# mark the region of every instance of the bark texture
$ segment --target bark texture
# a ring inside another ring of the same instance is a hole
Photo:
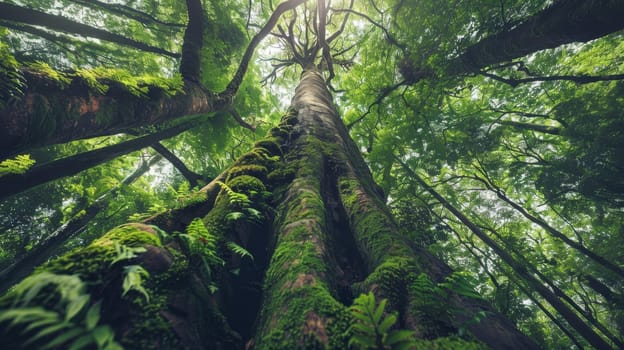
[[[28,148],[100,136],[122,133],[132,128],[159,124],[183,116],[208,113],[216,110],[221,106],[217,98],[197,84],[188,81],[184,88],[185,92],[170,96],[162,93],[157,87],[151,88],[147,96],[137,96],[121,89],[111,87],[105,95],[90,90],[87,83],[81,79],[75,77],[68,87],[59,86],[59,82],[38,74],[26,74],[28,89],[18,104],[0,110],[0,158]]]

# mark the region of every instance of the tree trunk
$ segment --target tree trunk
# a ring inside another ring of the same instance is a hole
[[[254,254],[254,265],[235,254],[223,254],[223,266],[211,266],[208,276],[199,258],[179,235],[169,244],[144,237],[142,232],[155,231],[149,226],[136,224],[117,228],[142,237],[121,243],[146,246],[148,250],[135,260],[151,272],[146,288],[154,300],[149,308],[137,307],[134,303],[126,310],[120,307],[123,303],[114,292],[102,290],[120,284],[98,282],[92,287],[108,306],[102,318],[114,322],[116,334],[126,334],[121,340],[125,345],[147,340],[157,347],[176,345],[196,349],[206,348],[223,349],[241,348],[270,349],[320,348],[347,349],[353,319],[348,308],[357,294],[371,291],[379,298],[388,298],[389,312],[398,312],[398,327],[415,330],[417,336],[428,339],[453,335],[460,327],[469,330],[474,337],[494,349],[536,349],[540,348],[479,298],[449,290],[443,297],[417,289],[423,278],[436,283],[444,281],[452,272],[448,266],[427,252],[410,244],[400,233],[369,170],[334,107],[322,75],[313,68],[303,73],[289,112],[268,139],[257,142],[255,148],[202,190],[203,199],[180,210],[169,211],[147,221],[170,233],[187,230],[187,237],[193,234],[187,226],[196,217],[200,217],[207,230],[223,242],[234,242]],[[61,268],[71,261],[91,257],[100,250],[111,248],[102,244],[107,240],[119,240],[120,235],[114,230],[90,246],[44,266],[44,270],[78,273],[90,280],[111,281],[115,276],[105,259],[98,264],[91,262],[88,267],[107,265],[96,273],[81,267]],[[244,216],[252,209],[265,211],[265,224],[238,219],[233,222],[232,215]],[[146,317],[159,321],[164,330],[151,332],[138,322]],[[440,315],[422,306],[422,299],[432,300]],[[467,346],[468,340],[449,340],[456,346]],[[219,289],[213,295],[207,289],[217,281]],[[266,191],[272,191],[273,202],[266,201]]]
[[[479,300],[452,294],[443,304],[463,311],[439,323],[435,330],[424,326],[433,322],[417,315],[418,295],[411,288],[420,272],[424,272],[434,281],[441,281],[452,272],[449,267],[426,252],[410,246],[400,234],[364,161],[333,106],[331,97],[319,72],[312,70],[305,70],[292,102],[294,128],[290,135],[285,160],[294,177],[283,193],[274,227],[275,251],[264,282],[265,291],[255,343],[260,348],[272,345],[283,348],[296,348],[312,342],[341,348],[345,346],[338,330],[345,326],[344,308],[358,293],[372,290],[380,297],[388,298],[393,309],[399,312],[402,327],[417,329],[420,335],[442,334],[465,324],[479,311],[488,310],[488,316],[480,322],[467,327],[476,338],[496,349],[530,349],[538,347],[514,328],[512,324]]]

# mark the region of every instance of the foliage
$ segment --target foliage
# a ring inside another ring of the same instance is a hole
[[[356,322],[350,326],[351,337],[349,341],[350,346],[354,345],[359,349],[375,349],[379,350],[390,349],[409,349],[414,347],[414,332],[407,330],[391,330],[392,326],[397,322],[397,315],[393,313],[386,315],[385,310],[387,299],[383,299],[377,304],[376,299],[373,293],[369,292],[368,294],[362,294],[354,300],[353,304],[349,309]]]
[[[45,272],[41,272],[25,279],[12,290],[13,303],[11,308],[0,311],[0,324],[3,324],[3,342],[21,347],[36,347],[42,349],[54,349],[58,347],[73,349],[94,348],[112,350],[123,349],[114,339],[114,333],[108,325],[98,325],[100,318],[100,303],[90,303],[91,298],[87,290],[86,284],[75,275],[59,275]],[[49,307],[31,306],[32,302],[41,299]]]
[[[202,220],[196,217],[186,228],[186,233],[178,235],[184,240],[187,249],[190,255],[191,262],[199,263],[201,270],[206,276],[211,285],[211,289],[216,290],[217,288],[212,279],[213,277],[213,270],[218,266],[223,266],[225,263],[223,259],[218,255],[217,248],[217,238],[209,232]]]
[[[29,153],[24,155],[18,155],[12,159],[7,159],[0,162],[0,177],[8,174],[24,174],[28,169],[34,165],[36,161],[30,158]]]

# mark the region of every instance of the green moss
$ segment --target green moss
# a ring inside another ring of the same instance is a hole
[[[134,298],[130,307],[130,324],[127,331],[123,335],[121,342],[126,349],[147,349],[178,348],[182,347],[178,338],[174,333],[168,321],[163,317],[161,312],[167,309],[167,296],[179,288],[188,284],[189,272],[189,265],[185,255],[175,249],[167,249],[173,258],[173,263],[165,272],[151,275],[146,284],[146,288],[151,299],[147,303],[143,297]]]
[[[397,256],[410,257],[412,254],[409,248],[401,241],[401,237],[396,234],[396,226],[392,220],[391,216],[383,210],[383,206],[375,202],[365,191],[357,180],[345,179],[340,179],[338,186],[342,202],[348,215],[351,219],[354,227],[354,233],[360,249],[364,254],[370,269],[377,266],[390,257]]]
[[[281,125],[270,129],[269,133],[272,137],[281,138],[282,142],[287,139],[292,129],[292,126],[288,125]]]
[[[292,126],[296,125],[298,122],[297,118],[298,112],[293,109],[289,109],[287,113],[283,116],[280,122],[281,125],[285,125]]]
[[[102,281],[105,275],[110,269],[110,263],[117,255],[115,248],[115,243],[132,247],[136,247],[148,244],[148,245],[161,246],[160,240],[156,234],[148,231],[152,229],[148,225],[134,224],[126,224],[113,229],[103,236],[86,247],[76,249],[37,268],[36,272],[41,271],[47,271],[62,274],[77,274],[84,280],[90,282]]]
[[[280,157],[282,154],[281,141],[279,138],[271,137],[273,138],[269,138],[261,140],[255,143],[254,147],[257,148],[263,148],[265,149],[273,156],[279,155]]]
[[[292,163],[290,164],[281,166],[276,168],[275,170],[268,174],[266,178],[268,183],[274,185],[286,185],[290,183],[295,177],[295,172],[296,172],[295,168]]]
[[[278,156],[273,156],[266,148],[258,147],[243,155],[236,160],[235,165],[257,165],[264,166],[268,168],[276,162],[280,160]]]
[[[234,178],[243,175],[247,175],[255,177],[259,179],[266,179],[267,174],[268,170],[266,166],[253,164],[249,164],[247,165],[240,165],[231,167],[228,171],[228,178]]]
[[[38,61],[34,62],[30,62],[25,64],[26,69],[27,69],[33,73],[43,76],[55,82],[61,89],[68,86],[71,82],[71,78],[64,73],[55,70],[46,63]]]
[[[246,194],[248,195],[254,193],[258,194],[259,193],[266,191],[266,187],[262,181],[256,177],[248,175],[242,175],[233,178],[227,181],[227,184],[233,191]]]

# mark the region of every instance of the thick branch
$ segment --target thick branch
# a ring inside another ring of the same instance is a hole
[[[169,51],[146,44],[129,38],[87,25],[73,21],[61,16],[47,14],[39,11],[5,3],[0,3],[0,19],[39,26],[43,26],[50,29],[98,39],[115,43],[135,48],[143,51],[150,52],[175,58],[177,58],[181,55]]]
[[[160,143],[156,142],[150,146],[152,148],[173,165],[187,180],[192,188],[196,187],[198,185],[198,181],[204,181],[204,177],[192,171],[173,153],[167,148]]]
[[[513,121],[502,120],[495,123],[502,125],[507,125],[516,127],[521,129],[534,131],[542,133],[545,133],[553,135],[560,135],[562,130],[559,127],[543,125]]]
[[[203,35],[205,24],[204,12],[200,0],[186,0],[187,9],[189,20],[185,31],[182,49],[182,56],[179,70],[184,79],[194,82],[199,82],[200,78],[201,57],[200,52],[203,45]]]
[[[105,95],[89,92],[87,83],[76,77],[68,88],[58,89],[58,82],[38,74],[26,74],[26,82],[28,87],[20,103],[0,111],[0,158],[29,148],[87,138],[121,133],[136,127],[155,125],[187,115],[210,113],[225,107],[217,103],[216,98],[196,84],[186,83],[185,92],[170,96],[158,93],[159,87],[150,87],[149,91],[154,91],[151,98],[133,95],[127,92],[111,88]]]
[[[185,27],[185,25],[181,23],[166,22],[159,19],[146,13],[125,5],[108,3],[96,0],[70,0],[73,2],[96,9],[101,9],[111,13],[127,17],[137,21],[144,25],[149,22],[172,27]]]
[[[557,1],[551,6],[530,17],[514,28],[486,38],[468,48],[458,59],[467,70],[475,70],[493,64],[524,56],[530,53],[574,42],[586,42],[620,30],[624,28],[624,2],[620,1],[602,0],[589,1],[583,0],[568,0],[564,1]]]
[[[567,0],[558,2],[528,18],[520,24],[510,29],[485,38],[469,47],[458,57],[449,64],[449,73],[456,75],[477,72],[484,67],[504,62],[542,50],[557,47],[561,45],[576,42],[585,42],[596,39],[624,28],[624,2],[620,1],[604,0],[588,1],[584,0]],[[401,72],[411,85],[431,75],[415,74],[421,71],[428,71],[407,58],[401,67]]]
[[[28,189],[47,182],[76,174],[80,172],[120,156],[149,146],[160,140],[170,138],[183,132],[197,125],[196,121],[188,121],[164,130],[152,134],[98,149],[78,154],[33,167],[24,174],[11,174],[0,177],[0,199],[19,193]]]

